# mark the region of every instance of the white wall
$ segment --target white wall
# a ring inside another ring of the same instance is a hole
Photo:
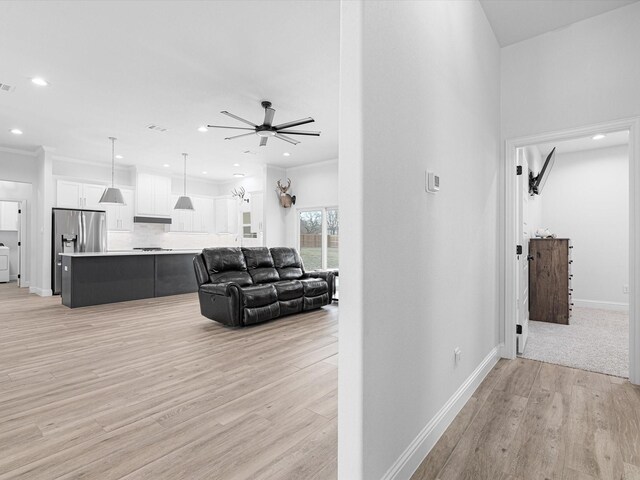
[[[536,230],[542,227],[541,221],[542,213],[542,197],[537,195],[528,196],[527,209],[524,213],[526,218],[524,219],[528,225],[529,238],[534,238]],[[544,161],[538,148],[534,146],[524,148],[524,154],[527,160],[528,166],[535,176],[541,171]],[[529,176],[528,172],[524,172],[523,174]]]
[[[559,237],[572,239],[574,303],[582,305],[599,307],[628,305],[629,295],[623,293],[623,285],[629,285],[629,179],[628,146],[619,146],[557,155],[554,167],[540,196],[542,203],[541,227],[547,227]]]
[[[640,90],[637,85],[640,78],[640,65],[637,47],[640,43],[640,1],[632,4],[525,41],[503,48],[501,54],[502,76],[502,132],[505,139],[559,130],[639,115],[640,111]]]
[[[340,158],[340,200],[343,248],[341,258],[341,318],[362,328],[340,330],[340,356],[341,394],[339,418],[348,415],[362,417],[341,420],[339,446],[339,476],[348,480],[388,478],[408,478],[434,439],[421,436],[454,394],[489,356],[495,353],[499,342],[498,281],[498,216],[500,137],[500,55],[497,41],[478,2],[422,1],[393,2],[343,2]],[[440,174],[440,192],[435,195],[425,193],[425,172],[428,168]],[[461,363],[454,365],[454,347],[462,348]],[[351,360],[361,346],[362,363]],[[361,279],[351,270],[362,267]]]
[[[286,175],[292,182],[290,193],[296,196],[296,204],[285,213],[286,233],[286,246],[297,247],[298,221],[298,210],[306,208],[338,206],[338,159],[326,161],[286,169]]]

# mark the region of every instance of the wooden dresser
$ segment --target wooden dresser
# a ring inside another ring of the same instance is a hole
[[[529,320],[563,324],[568,324],[572,309],[571,296],[572,289],[571,284],[571,251],[572,247],[569,239],[531,239],[529,243]]]

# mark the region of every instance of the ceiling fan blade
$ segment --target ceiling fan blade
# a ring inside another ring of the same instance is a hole
[[[292,138],[286,136],[279,133],[276,133],[275,137],[295,145],[299,143],[301,143],[300,142]]]
[[[222,126],[214,125],[207,125],[208,128],[224,128],[231,129],[248,130],[255,131],[255,129],[254,128],[242,127]]]
[[[267,107],[269,108],[265,108],[265,112],[264,125],[267,126],[271,126],[275,114],[275,110],[273,108]]]
[[[222,111],[221,113],[226,115],[237,120],[252,126],[255,127],[257,127],[257,125],[247,120],[230,113],[226,111]]]
[[[250,133],[248,133],[234,136],[230,137],[226,137],[225,140],[235,139],[237,138],[244,137],[256,134],[253,132]]]
[[[302,135],[319,136],[321,132],[319,131],[294,131],[278,130],[278,133],[286,134],[289,135],[294,134],[298,135]]]
[[[288,122],[278,125],[274,126],[275,130],[283,129],[314,122],[314,118],[308,117],[306,118],[294,121]]]
[[[266,146],[267,144],[268,137],[262,137],[260,141],[260,146]]]

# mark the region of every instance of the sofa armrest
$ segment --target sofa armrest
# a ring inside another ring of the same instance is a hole
[[[243,294],[240,285],[234,282],[212,283],[208,282],[200,285],[198,293],[201,314],[206,317],[228,326],[235,327],[240,327],[244,325],[244,311],[242,307],[242,300]]]
[[[241,286],[234,282],[224,282],[222,283],[205,283],[199,286],[201,292],[215,295],[230,296],[234,293],[242,292]]]
[[[333,298],[335,291],[335,271],[318,270],[314,270],[305,272],[305,277],[310,278],[319,278],[324,280],[327,282],[329,295],[329,302],[331,302]]]

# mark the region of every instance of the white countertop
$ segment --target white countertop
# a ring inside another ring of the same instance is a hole
[[[117,256],[153,255],[189,254],[199,254],[203,250],[192,250],[186,249],[184,250],[178,249],[173,250],[151,251],[133,251],[129,250],[125,251],[90,252],[66,253],[60,253],[61,256],[76,257],[94,257]]]

